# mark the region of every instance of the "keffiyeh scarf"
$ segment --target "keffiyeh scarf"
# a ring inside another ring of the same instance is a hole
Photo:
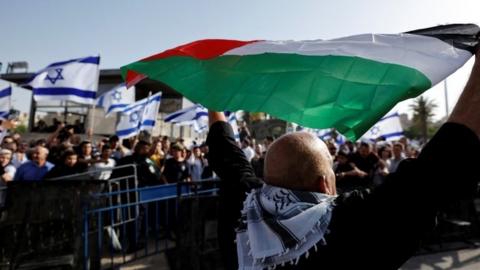
[[[302,255],[308,257],[310,248],[316,250],[317,246],[326,244],[324,239],[331,217],[331,212],[333,208],[333,201],[336,197],[320,193],[297,191],[266,185],[262,187],[252,191],[247,195],[242,212],[241,223],[237,231],[237,248],[239,263],[239,269],[251,270],[272,269],[279,265],[283,265],[287,263],[296,264]]]

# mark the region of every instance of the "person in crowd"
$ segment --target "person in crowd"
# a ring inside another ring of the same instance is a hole
[[[356,146],[355,143],[349,140],[348,140],[344,143],[344,147],[347,148],[343,150],[345,150],[350,154],[351,154],[355,153],[357,149],[356,150]]]
[[[120,140],[118,136],[116,135],[111,135],[108,142],[112,150],[112,158],[117,161],[118,161],[129,154],[128,150],[120,144]]]
[[[18,144],[18,146],[17,151],[13,153],[12,162],[11,161],[12,165],[16,168],[19,168],[21,165],[25,163],[29,160],[26,153],[28,148],[28,144],[24,141],[20,141]]]
[[[251,163],[252,166],[254,170],[256,176],[261,179],[263,178],[263,170],[265,153],[266,153],[262,145],[260,144],[256,144],[255,149],[255,156],[252,158]]]
[[[161,142],[162,146],[162,150],[165,155],[164,160],[164,161],[172,157],[172,155],[170,153],[170,144],[171,146],[170,140],[168,136],[163,136]]]
[[[14,142],[14,140],[12,136],[8,135],[7,135],[5,136],[4,136],[2,141],[1,148],[4,148],[5,146],[6,145]]]
[[[162,149],[162,143],[159,139],[155,139],[150,150],[149,156],[151,160],[155,163],[156,166],[162,170],[164,170],[163,169],[165,154]]]
[[[349,156],[347,152],[342,150],[337,153],[335,162],[333,168],[337,181],[336,180],[336,185],[338,193],[348,192],[354,190],[360,186],[359,181],[363,181],[364,177],[366,177],[366,173],[356,167],[354,163],[350,162]]]
[[[214,175],[213,171],[210,166],[208,162],[208,158],[209,152],[208,146],[206,143],[202,143],[200,146],[203,158],[204,166],[201,178],[204,179],[212,178]]]
[[[176,183],[178,182],[189,181],[191,177],[190,174],[189,167],[183,155],[184,151],[184,146],[178,143],[174,143],[171,147],[172,158],[166,159],[164,169],[162,176],[162,182],[165,184]]]
[[[47,161],[47,159],[49,152],[47,148],[40,146],[36,146],[33,150],[31,160],[21,165],[17,170],[15,174],[14,181],[38,181],[43,180],[44,176],[55,166],[53,164]]]
[[[392,152],[391,147],[389,144],[385,144],[378,149],[378,154],[379,160],[374,170],[373,177],[373,185],[376,186],[380,185],[385,180],[386,176],[390,173],[389,170],[391,163]]]
[[[149,156],[151,144],[145,141],[139,141],[135,146],[132,155],[129,155],[122,158],[117,162],[117,166],[132,165],[136,165],[136,173],[139,187],[152,186],[161,184],[160,179],[160,168],[157,167],[153,161],[149,159]],[[134,171],[132,167],[126,167],[119,169],[115,169],[111,176],[112,178],[123,177],[134,175]]]
[[[255,155],[255,152],[251,146],[251,142],[250,139],[246,138],[244,138],[241,142],[242,149],[244,153],[247,158],[247,159],[250,163],[251,161]]]
[[[251,133],[247,125],[246,121],[240,121],[239,130],[239,138],[241,142],[245,139],[249,139],[249,141],[251,137]]]
[[[1,149],[0,152],[0,208],[4,206],[6,191],[3,189],[7,186],[7,182],[13,181],[16,170],[16,169],[11,163],[12,152],[10,150],[6,149]]]
[[[335,142],[331,140],[328,140],[326,143],[327,146],[329,150],[329,152],[335,161],[335,159],[336,155],[338,150],[338,148]]]
[[[274,137],[269,135],[268,137],[267,135],[264,141],[265,151],[268,150],[269,146],[274,142]]]
[[[116,164],[115,159],[111,158],[112,152],[110,145],[106,144],[104,144],[101,149],[101,153],[99,159],[94,163],[90,167],[90,171],[94,172],[93,176],[92,174],[93,179],[98,180],[107,180],[111,177],[113,169],[114,168]]]
[[[425,234],[433,229],[440,209],[461,199],[472,198],[477,193],[479,177],[475,170],[480,162],[480,115],[477,110],[480,103],[480,52],[477,53],[471,76],[453,111],[447,121],[423,149],[417,159],[402,160],[395,173],[389,174],[383,184],[373,189],[361,189],[337,195],[335,176],[331,168],[332,160],[324,143],[308,133],[290,133],[276,140],[267,153],[265,164],[264,186],[259,184],[250,165],[242,151],[235,144],[233,132],[222,113],[209,112],[210,130],[207,140],[210,150],[210,163],[225,185],[219,192],[238,199],[245,199],[244,204],[231,200],[229,205],[223,205],[219,216],[235,214],[240,220],[236,233],[239,269],[350,269],[397,269],[416,252]],[[218,234],[221,243],[225,241],[234,246],[234,238],[231,233]],[[253,191],[242,196],[237,195],[254,187]],[[234,228],[228,227],[224,231],[231,232]],[[465,157],[460,159],[451,157]]]
[[[78,162],[78,155],[73,149],[68,149],[62,153],[62,159],[61,157],[62,162],[56,165],[45,175],[44,179],[49,179],[47,180],[58,178],[65,178],[65,177],[83,173],[87,170],[88,166],[86,164]]]
[[[373,176],[374,170],[379,160],[376,154],[372,151],[372,147],[369,143],[365,142],[361,142],[357,152],[350,155],[349,159],[354,165],[357,169],[361,171],[356,177],[358,178],[356,182],[358,184],[358,188],[364,187],[368,187],[372,185]]]
[[[202,178],[203,171],[204,167],[204,158],[201,151],[199,146],[195,144],[192,148],[192,153],[188,159],[187,158],[187,162],[189,166],[189,170],[191,178],[191,180],[196,181],[201,180]]]
[[[391,159],[390,160],[389,172],[391,173],[396,172],[397,169],[401,161],[402,161],[405,159],[404,150],[404,144],[400,143],[396,143],[393,145],[393,149],[392,151],[393,155]]]
[[[91,142],[89,141],[83,141],[79,144],[78,151],[78,162],[88,168],[94,163],[97,161],[93,155],[93,146]]]

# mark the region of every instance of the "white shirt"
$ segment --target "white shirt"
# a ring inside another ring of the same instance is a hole
[[[11,161],[12,165],[16,168],[20,167],[21,165],[29,161],[25,153],[23,155],[23,159],[20,160],[18,157],[18,153],[14,153]]]
[[[242,150],[244,153],[248,161],[248,162],[252,162],[251,161],[255,155],[255,151],[249,146],[247,147],[242,149]]]
[[[110,158],[109,158],[107,162],[108,163],[102,162],[95,163],[90,167],[90,171],[94,171],[95,172],[93,175],[94,179],[99,180],[108,180],[110,177],[112,173],[112,169],[115,167],[116,163],[114,159]]]
[[[193,154],[192,157],[187,161],[189,165],[189,168],[192,180],[201,180],[202,178],[201,176],[203,172],[203,166],[202,161],[198,158],[193,157]]]

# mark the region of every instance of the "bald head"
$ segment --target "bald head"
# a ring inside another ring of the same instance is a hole
[[[305,132],[297,132],[284,135],[271,144],[265,157],[264,178],[265,182],[271,185],[298,190],[321,192],[331,194],[336,194],[334,174],[332,170],[332,158],[325,143],[313,135]]]

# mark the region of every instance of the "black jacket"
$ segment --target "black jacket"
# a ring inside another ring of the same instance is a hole
[[[415,253],[425,233],[434,228],[437,210],[456,200],[472,197],[477,189],[478,177],[474,170],[480,163],[480,142],[476,134],[462,124],[446,123],[423,150],[418,159],[406,160],[401,163],[396,173],[389,175],[384,183],[373,190],[368,189],[341,194],[336,200],[328,233],[326,237],[327,245],[319,247],[317,252],[310,251],[309,259],[302,257],[297,265],[280,267],[275,269],[397,269]],[[239,217],[246,191],[258,185],[251,166],[246,160],[241,150],[236,146],[231,128],[227,123],[217,122],[212,125],[207,140],[210,150],[209,163],[223,181],[221,192],[223,202],[220,214],[220,231],[228,233],[218,235],[224,246],[230,247],[228,260],[232,260],[233,237],[231,233],[235,224],[234,219]],[[229,264],[227,269],[234,269],[239,266],[235,262]]]

